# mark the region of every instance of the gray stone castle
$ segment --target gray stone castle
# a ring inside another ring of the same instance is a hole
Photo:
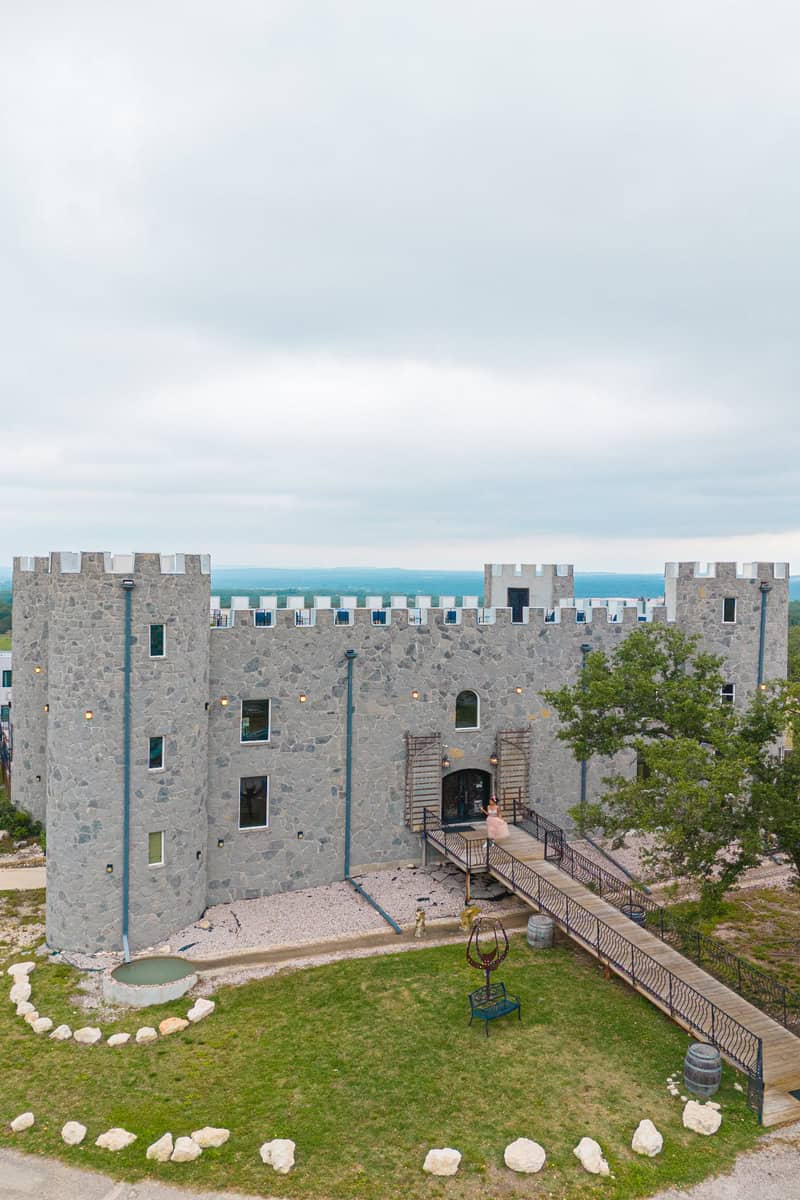
[[[700,636],[703,648],[724,658],[726,683],[720,702],[742,703],[762,681],[786,675],[789,569],[786,563],[667,564],[662,599],[575,600],[572,566],[487,565],[482,606],[478,597],[414,597],[369,597],[361,607],[353,597],[317,597],[311,609],[293,597],[281,608],[274,597],[233,598],[227,610],[210,593],[210,559],[199,555],[55,553],[48,558],[18,558],[13,565],[14,734],[13,795],[18,805],[46,823],[48,864],[47,935],[50,946],[86,952],[150,946],[195,919],[211,904],[328,883],[373,867],[419,860],[424,809],[455,823],[470,822],[494,791],[509,816],[515,805],[535,804],[560,823],[579,798],[581,768],[561,742],[540,692],[576,679],[587,648],[611,649],[642,621],[668,621]],[[599,789],[603,764],[588,765],[588,797]]]

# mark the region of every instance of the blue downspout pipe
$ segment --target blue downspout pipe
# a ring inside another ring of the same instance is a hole
[[[135,583],[132,579],[126,578],[121,582],[124,589],[124,659],[123,682],[123,813],[122,888],[122,939],[125,962],[130,961],[129,938],[130,844],[131,720],[131,657],[132,635],[132,590]]]
[[[351,811],[352,807],[352,745],[353,723],[353,668],[357,653],[354,649],[348,649],[345,653],[347,666],[346,705],[346,757],[344,855],[344,878],[379,914],[392,928],[397,935],[402,933],[401,928],[366,890],[350,876]]]
[[[759,641],[757,683],[760,688],[764,681],[764,665],[766,630],[767,604],[767,598],[768,594],[771,590],[771,585],[763,581],[760,583],[761,601]]]

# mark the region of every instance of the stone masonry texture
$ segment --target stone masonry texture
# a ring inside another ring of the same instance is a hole
[[[230,626],[209,628],[209,577],[202,557],[186,554],[181,571],[166,570],[158,554],[138,554],[131,561],[132,592],[130,942],[132,951],[154,944],[199,917],[207,905],[333,882],[343,877],[346,749],[346,649],[354,650],[351,868],[420,860],[420,838],[405,825],[406,735],[438,735],[454,771],[474,767],[488,772],[500,731],[530,731],[529,795],[532,803],[561,824],[579,797],[580,768],[562,742],[540,692],[578,679],[584,645],[611,650],[639,623],[636,608],[625,609],[617,622],[597,608],[580,623],[573,608],[562,608],[552,622],[537,608],[515,625],[508,609],[496,608],[493,623],[481,624],[477,610],[458,610],[458,624],[447,624],[444,611],[431,608],[423,625],[412,624],[407,610],[395,609],[376,627],[368,609],[355,609],[351,625],[334,625],[334,612],[320,608],[309,627],[297,627],[293,610],[276,609],[272,627],[255,626],[253,610],[237,610]],[[14,794],[17,804],[46,819],[48,842],[48,942],[52,947],[85,951],[120,948],[123,863],[123,717],[124,577],[102,553],[81,555],[79,568],[61,569],[60,556],[14,562]],[[731,564],[718,564],[714,575],[698,575],[693,564],[678,564],[666,584],[667,605],[652,614],[700,636],[703,648],[723,656],[739,704],[756,688],[762,580],[768,583],[764,678],[786,676],[788,576],[761,562],[745,577]],[[239,779],[250,776],[269,777],[268,826],[239,829]],[[267,742],[241,742],[241,704],[257,698],[270,702],[270,736]],[[455,696],[469,688],[480,696],[480,728],[455,729]],[[164,770],[148,769],[149,737],[165,737]],[[149,657],[149,624],[165,625],[165,657]],[[164,831],[164,866],[148,864],[148,834]],[[593,761],[588,769],[588,795],[597,795],[609,765]],[[737,622],[722,624],[722,600],[737,597]],[[556,604],[564,583],[550,568]]]

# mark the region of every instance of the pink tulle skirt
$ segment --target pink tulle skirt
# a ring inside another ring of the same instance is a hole
[[[487,837],[492,840],[499,840],[507,837],[509,833],[507,822],[500,817],[489,815],[487,818]]]

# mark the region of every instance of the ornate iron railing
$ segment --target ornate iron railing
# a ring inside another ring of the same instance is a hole
[[[761,1118],[763,1103],[763,1040],[744,1026],[620,932],[553,885],[529,865],[487,838],[469,839],[443,825],[438,813],[426,808],[423,815],[423,835],[427,841],[467,870],[489,870],[516,892],[553,917],[564,930],[634,986],[648,994],[676,1019],[717,1048],[748,1076],[748,1101]]]
[[[737,955],[716,938],[703,934],[661,906],[650,896],[632,884],[610,873],[572,847],[567,840],[564,830],[529,809],[518,825],[545,843],[545,859],[558,863],[559,868],[617,908],[636,907],[643,911],[644,927],[731,988],[748,1001],[793,1032],[800,1034],[800,996],[765,971]]]

